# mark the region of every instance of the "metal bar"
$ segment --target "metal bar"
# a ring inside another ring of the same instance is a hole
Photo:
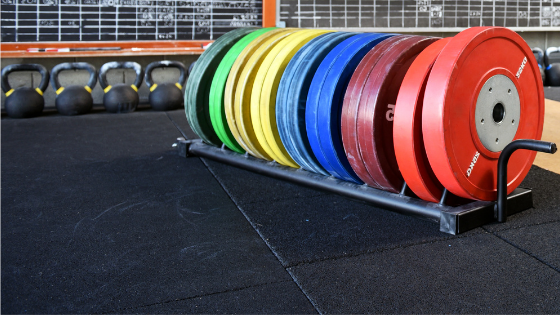
[[[447,198],[449,192],[448,191],[445,187],[444,190],[443,190],[441,198],[439,202],[440,205],[444,205]]]
[[[406,194],[407,186],[407,184],[408,183],[404,182],[402,188],[400,192],[401,197],[402,196]]]
[[[507,191],[507,165],[510,157],[516,150],[521,149],[543,152],[554,154],[557,150],[556,143],[535,140],[520,139],[511,142],[503,149],[499,157],[498,162],[497,191],[498,196],[497,205],[497,219],[499,223],[506,222],[507,212],[506,205]]]
[[[299,169],[283,166],[275,162],[270,162],[243,155],[227,150],[223,150],[219,148],[204,144],[200,141],[188,141],[191,143],[186,146],[187,155],[193,155],[207,158],[272,177],[281,179],[302,185],[334,193],[348,197],[361,200],[386,209],[405,214],[421,218],[438,223],[440,218],[441,211],[447,208],[447,207],[417,199],[372,188],[365,185],[360,185],[314,173]]]
[[[185,140],[181,137],[174,145],[178,150],[179,155],[184,157],[195,156],[206,158],[264,175],[288,181],[296,184],[334,193],[371,204],[391,211],[439,223],[441,232],[452,234],[459,234],[491,222],[495,220],[495,213],[496,203],[485,201],[471,201],[465,204],[457,206],[448,206],[443,203],[449,195],[449,192],[445,191],[439,203],[428,202],[415,197],[405,196],[407,184],[404,184],[401,194],[387,192],[364,185],[360,185],[299,169],[283,166],[275,162],[270,162],[255,158],[247,154],[242,155],[229,150],[224,147],[220,148],[205,144],[200,140]],[[509,208],[503,207],[504,215],[517,213],[532,207],[532,190],[517,188],[513,193],[505,198]]]
[[[484,201],[473,201],[464,205],[455,207],[450,211],[443,211],[440,222],[440,231],[452,234],[459,234],[478,227],[495,221],[495,213],[496,203]],[[518,188],[507,197],[507,215],[511,215],[528,209],[532,208],[532,191],[527,189]]]

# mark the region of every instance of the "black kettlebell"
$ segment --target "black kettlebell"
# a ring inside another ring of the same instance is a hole
[[[544,63],[544,54],[543,50],[537,47],[536,47],[532,49],[532,51],[537,61],[541,75],[542,80],[543,84],[546,82],[545,68]]]
[[[108,62],[101,67],[99,71],[99,82],[105,93],[103,99],[104,105],[107,111],[113,113],[125,113],[135,111],[139,103],[138,88],[142,84],[143,76],[143,69],[137,62]],[[107,72],[111,69],[133,69],[136,73],[136,78],[134,84],[130,85],[122,84],[117,84],[113,86],[109,85],[106,78]]]
[[[183,106],[183,96],[182,89],[187,77],[187,70],[183,63],[176,61],[157,61],[151,63],[146,67],[145,74],[145,79],[146,85],[150,88],[149,101],[154,110],[163,111],[179,109]],[[161,67],[173,67],[178,68],[180,72],[180,76],[177,83],[171,83],[155,84],[152,79],[152,70]]]
[[[545,70],[548,84],[548,86],[560,86],[560,63],[553,63],[548,66]]]
[[[1,74],[1,86],[6,95],[5,108],[9,117],[18,118],[28,118],[37,116],[41,114],[44,108],[44,100],[43,93],[47,88],[49,81],[49,72],[45,67],[39,64],[12,64],[3,68]],[[35,88],[29,87],[20,87],[15,89],[12,89],[8,81],[8,76],[10,73],[17,71],[36,71],[40,73],[42,77],[39,87]]]
[[[547,85],[552,86],[560,86],[560,49],[557,47],[551,47],[546,50],[545,58],[545,63],[546,67],[545,70],[547,81]]]
[[[188,76],[189,74],[189,77],[192,72],[195,66],[196,62],[197,61],[195,61],[191,63],[188,69]]]
[[[92,90],[97,82],[97,71],[94,66],[85,62],[77,62],[75,63],[62,63],[55,66],[51,71],[51,84],[57,95],[55,102],[56,107],[59,113],[63,115],[79,115],[84,114],[91,110],[93,103],[93,99],[91,95]],[[75,85],[71,85],[67,87],[61,87],[58,77],[60,72],[64,70],[72,70],[75,69],[80,69],[89,71],[90,77],[86,86]]]

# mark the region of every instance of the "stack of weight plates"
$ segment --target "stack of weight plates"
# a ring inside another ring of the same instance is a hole
[[[496,200],[497,162],[500,153],[507,144],[516,139],[540,139],[544,120],[544,96],[539,69],[531,50],[518,34],[505,28],[477,27],[465,30],[452,38],[438,38],[395,34],[338,32],[313,29],[273,28],[241,28],[223,35],[200,56],[187,81],[185,96],[186,116],[193,130],[206,143],[217,146],[223,145],[234,151],[281,164],[392,192],[399,192],[405,183],[418,197],[427,201],[438,202],[445,188],[457,197],[481,200]],[[519,151],[512,156],[508,165],[508,193],[514,190],[528,173],[536,153],[531,151]]]

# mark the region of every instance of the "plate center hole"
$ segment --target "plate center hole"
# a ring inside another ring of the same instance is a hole
[[[492,114],[493,120],[497,123],[498,123],[502,122],[505,116],[505,109],[502,103],[498,103],[494,106]]]

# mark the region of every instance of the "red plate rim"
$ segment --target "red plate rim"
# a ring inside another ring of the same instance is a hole
[[[382,56],[397,43],[412,36],[408,35],[397,35],[385,40],[371,49],[361,61],[350,79],[344,98],[341,119],[341,133],[346,155],[349,161],[351,166],[356,173],[367,185],[377,188],[381,188],[369,174],[363,162],[357,138],[357,125],[358,109],[361,97],[363,96],[364,84],[371,74],[374,67]]]
[[[422,134],[422,110],[425,85],[433,65],[442,50],[452,38],[445,38],[434,42],[418,55],[407,71],[400,88],[395,108],[393,132],[395,152],[400,171],[409,188],[420,198],[427,201],[436,202],[440,200],[443,190],[443,186],[436,177],[427,159]]]
[[[423,132],[428,158],[437,177],[448,190],[460,197],[483,200],[496,200],[497,158],[500,152],[494,153],[481,147],[478,135],[473,134],[470,124],[474,124],[471,113],[474,109],[483,84],[492,75],[501,74],[509,78],[518,90],[521,116],[514,140],[522,138],[541,139],[544,120],[544,93],[537,64],[533,57],[531,49],[519,35],[508,29],[500,27],[475,27],[466,30],[455,36],[442,51],[434,65],[426,86],[423,112],[439,113],[435,115],[423,115]],[[512,157],[508,165],[508,193],[512,192],[521,182],[528,172],[537,152],[529,151],[518,151]],[[479,69],[472,69],[480,66],[477,62],[474,67],[468,63],[476,61],[482,50],[483,45],[494,45],[492,52],[487,55]],[[470,93],[459,98],[460,90],[455,86],[469,80],[478,82],[470,86],[461,85],[461,89]],[[457,134],[469,131],[472,144],[466,136],[456,142]],[[467,110],[462,119],[452,120],[451,116]],[[463,67],[472,78],[460,77]],[[495,39],[500,40],[499,45],[491,41]],[[484,63],[495,62],[489,66]]]
[[[399,192],[403,183],[403,179],[399,171],[394,151],[392,115],[389,108],[389,102],[395,104],[399,88],[406,71],[416,56],[427,46],[438,39],[421,36],[414,36],[398,43],[380,59],[373,70],[376,75],[371,75],[365,83],[364,94],[360,101],[357,124],[359,146],[361,151],[364,163],[370,175],[383,189],[393,192]]]

